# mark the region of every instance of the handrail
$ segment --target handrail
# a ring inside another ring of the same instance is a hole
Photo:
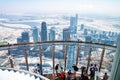
[[[117,48],[117,46],[115,46],[108,44],[103,43],[89,42],[81,41],[77,40],[79,41],[71,40],[57,40],[53,41],[48,41],[34,42],[30,42],[20,43],[10,44],[0,45],[0,49],[2,47],[9,47],[16,46],[29,45],[36,44],[40,44],[53,43],[79,43],[88,44],[97,45],[104,46],[108,47]]]
[[[19,70],[12,68],[10,68],[0,67],[1,70],[5,70],[17,72],[17,71],[20,72],[21,72],[32,75],[36,77],[40,78],[40,80],[42,79],[45,80],[51,80],[47,78],[38,74],[27,71],[23,70]]]

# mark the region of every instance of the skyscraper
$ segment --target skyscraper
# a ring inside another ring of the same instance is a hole
[[[38,42],[39,40],[38,32],[38,28],[34,27],[33,30],[33,34],[32,32],[34,42]]]
[[[29,33],[25,31],[23,32],[22,33],[22,40],[23,44],[25,42],[30,42],[29,35]],[[29,45],[27,45],[26,48],[28,51],[30,49]]]
[[[42,22],[41,25],[41,41],[47,41],[47,31],[46,22]]]
[[[22,42],[29,42],[29,33],[25,31],[26,32],[22,32]]]
[[[53,26],[50,30],[49,37],[50,42],[51,40],[55,40],[55,30]]]
[[[75,34],[77,33],[77,29],[78,21],[78,15],[77,13],[75,17],[70,17],[70,33]]]
[[[63,40],[70,40],[70,32],[68,28],[64,28],[63,31]]]
[[[17,40],[17,44],[23,43],[22,42],[22,37],[18,37]],[[23,49],[22,46],[18,46],[17,48],[18,50],[22,50]]]

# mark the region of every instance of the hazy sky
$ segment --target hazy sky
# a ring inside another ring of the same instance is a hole
[[[120,0],[0,0],[0,12],[16,13],[31,12],[35,12],[33,13],[40,12],[69,12],[69,13],[71,12],[86,13],[103,14],[116,15],[119,15],[120,17]]]

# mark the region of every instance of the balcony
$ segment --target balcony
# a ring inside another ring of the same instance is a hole
[[[109,74],[110,74],[113,61],[114,57],[114,55],[116,52],[116,46],[114,46],[106,44],[90,42],[85,42],[81,41],[77,40],[79,41],[51,41],[37,42],[33,42],[17,44],[12,44],[0,45],[0,54],[1,52],[0,59],[0,67],[2,71],[5,69],[9,72],[9,70],[12,71],[16,72],[17,70],[18,74],[22,70],[23,73],[28,74],[39,77],[41,77],[41,75],[45,77],[48,77],[45,79],[43,78],[42,80],[48,80],[46,79],[48,78],[53,80],[58,78],[56,75],[55,69],[54,69],[56,64],[61,64],[59,65],[63,67],[63,71],[66,72],[69,70],[73,71],[72,67],[73,63],[77,65],[79,69],[76,74],[76,77],[80,78],[81,72],[81,67],[84,66],[87,68],[87,71],[89,75],[89,70],[90,64],[97,64],[98,69],[98,73],[96,75],[97,78],[95,79],[102,79],[104,73],[106,72]],[[41,67],[42,72],[39,74],[34,73],[33,70],[36,65],[37,64],[43,65]],[[38,78],[34,79],[37,80],[37,79]]]

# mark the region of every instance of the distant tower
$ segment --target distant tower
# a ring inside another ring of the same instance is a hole
[[[64,28],[63,31],[63,40],[70,40],[70,32],[68,28]]]
[[[90,45],[85,45],[84,52],[85,55],[88,55],[89,51]],[[91,36],[85,36],[85,42],[91,42]]]
[[[29,33],[25,31],[26,32],[22,32],[22,40],[23,44],[25,42],[30,42],[29,37]],[[29,45],[27,45],[26,48],[28,51],[30,49]]]
[[[22,32],[22,42],[29,42],[29,33],[27,32]]]
[[[46,22],[42,22],[41,25],[41,41],[47,41],[47,31]]]
[[[77,27],[78,23],[78,14],[76,14],[76,24],[75,24]]]
[[[34,27],[33,30],[33,34],[32,32],[34,42],[38,42],[39,41],[38,37],[39,39],[38,32],[38,28]]]
[[[18,37],[17,40],[17,44],[23,43],[22,42],[22,37]],[[18,46],[17,49],[19,50],[23,50],[22,46]]]
[[[75,17],[70,17],[70,28],[69,26],[70,30],[70,33],[75,34],[77,33],[77,29],[78,21],[78,15],[77,13]]]
[[[55,40],[55,30],[53,26],[50,30],[49,37],[49,39],[50,41]]]

